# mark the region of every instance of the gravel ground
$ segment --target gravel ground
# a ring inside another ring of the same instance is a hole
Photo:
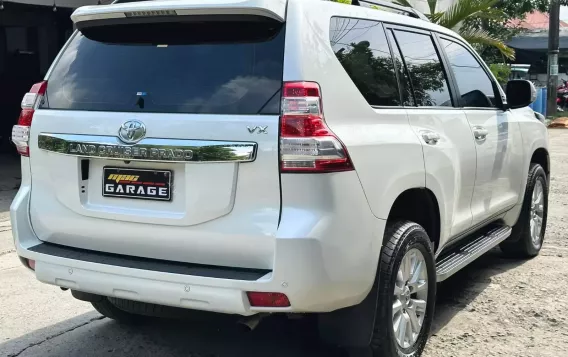
[[[566,277],[568,270],[568,240],[566,234],[568,227],[568,130],[556,129],[549,132],[551,143],[551,166],[552,170],[547,229],[543,248],[539,256],[529,261],[516,261],[502,258],[498,249],[493,250],[439,286],[437,305],[433,333],[423,356],[430,357],[471,356],[498,356],[557,357],[568,355],[568,321],[564,316],[568,310],[568,296],[558,287],[567,286]]]
[[[312,327],[307,321],[289,321],[277,317],[265,321],[253,333],[243,333],[232,323],[224,323],[218,319],[206,322],[176,321],[161,320],[135,327],[125,327],[100,316],[88,304],[74,300],[68,292],[61,292],[58,288],[40,283],[22,266],[14,253],[8,220],[9,203],[15,193],[19,169],[12,158],[0,156],[0,283],[0,356],[24,357],[35,356],[137,356],[243,357],[262,356],[326,357],[341,356],[340,351],[326,349],[316,343]],[[568,298],[561,286],[568,286],[565,276],[568,272],[568,242],[565,238],[568,222],[568,130],[551,130],[552,170],[548,226],[544,247],[539,257],[528,261],[517,261],[501,258],[499,250],[495,249],[439,286],[435,320],[431,338],[424,353],[425,357],[547,356],[554,357],[565,356],[568,352],[568,321],[563,316],[568,309]]]

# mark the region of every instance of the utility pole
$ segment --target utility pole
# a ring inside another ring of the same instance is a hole
[[[548,70],[547,111],[546,115],[549,116],[557,113],[557,106],[556,101],[557,97],[558,75],[559,40],[560,4],[559,0],[550,0],[549,19],[549,39]]]

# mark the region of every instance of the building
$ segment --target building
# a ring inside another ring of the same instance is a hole
[[[529,64],[530,66],[528,78],[534,82],[537,86],[546,86],[547,82],[548,39],[549,15],[544,13],[537,12],[528,14],[524,20],[515,20],[510,22],[511,26],[524,28],[526,31],[515,37],[507,43],[508,45],[516,50],[516,64]],[[568,22],[560,21],[560,44],[559,67],[559,78],[563,80],[568,80]]]
[[[548,30],[550,18],[549,19],[549,14],[536,11],[535,12],[526,14],[526,16],[523,20],[519,19],[513,20],[509,22],[510,26],[515,27],[519,27],[530,31],[539,30]],[[568,24],[564,21],[560,21],[560,28],[568,28]]]
[[[41,80],[45,75],[51,63],[73,31],[73,27],[70,17],[73,10],[79,6],[97,4],[98,0],[0,0],[0,141],[0,150],[9,147],[8,139],[11,133],[11,128],[17,121],[20,109],[20,103],[23,96],[30,88],[32,84]]]

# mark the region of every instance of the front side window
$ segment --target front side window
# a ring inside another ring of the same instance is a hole
[[[441,42],[445,52],[447,54],[452,70],[455,77],[462,100],[462,105],[466,107],[495,107],[495,93],[492,81],[476,59],[464,46],[442,38]]]
[[[428,35],[403,31],[395,31],[396,40],[401,51],[410,76],[414,92],[415,101],[417,106],[452,106],[452,102],[446,76],[439,56],[434,45],[432,37]]]
[[[336,56],[345,70],[361,93],[370,105],[377,106],[400,106],[400,96],[392,58],[383,26],[380,22],[340,17],[332,17],[330,28],[330,42]]]

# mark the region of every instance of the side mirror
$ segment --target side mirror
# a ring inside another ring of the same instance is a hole
[[[507,105],[507,109],[513,109],[520,108],[528,106],[536,100],[536,89],[533,83],[529,81],[525,80],[512,80],[507,83],[506,89]]]

